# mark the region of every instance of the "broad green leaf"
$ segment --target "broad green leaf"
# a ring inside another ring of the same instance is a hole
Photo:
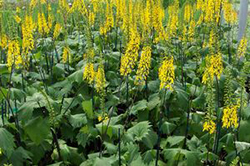
[[[170,144],[170,147],[172,147],[172,146],[180,144],[185,138],[184,136],[171,136],[167,138],[167,142],[171,143]]]
[[[4,154],[5,154],[9,159],[14,151],[14,149],[16,146],[14,142],[14,137],[10,132],[3,128],[0,128],[0,147]]]
[[[236,141],[235,143],[237,150],[238,154],[239,153],[244,150],[249,149],[250,149],[250,143],[246,142],[242,142]]]
[[[148,136],[148,134],[150,130],[151,125],[150,125],[148,121],[142,121],[144,122],[140,122],[135,125],[132,127],[128,129],[127,133],[131,135],[135,138],[135,140],[141,141],[144,137]]]
[[[32,119],[27,123],[25,127],[24,126],[25,131],[33,142],[37,145],[41,144],[41,142],[45,140],[49,136],[50,132],[50,127],[48,122],[49,121],[41,118],[42,117],[38,117],[34,119]]]
[[[78,128],[82,126],[82,125],[87,123],[87,119],[85,115],[83,114],[75,114],[77,115],[72,115],[69,117],[69,121],[70,123],[73,127],[74,128]]]
[[[96,159],[93,166],[111,166],[111,162],[110,164],[109,159],[105,158],[96,158]]]
[[[89,117],[87,118],[93,119],[94,114],[93,111],[92,100],[87,100],[89,101],[83,101],[82,104],[83,109],[87,115]]]
[[[163,133],[165,134],[169,134],[175,129],[176,125],[168,122],[166,120],[162,125],[162,127],[161,128]]]
[[[142,100],[138,102],[132,107],[131,112],[131,114],[135,114],[133,115],[137,114],[138,111],[143,110],[147,108],[147,101],[146,100]]]

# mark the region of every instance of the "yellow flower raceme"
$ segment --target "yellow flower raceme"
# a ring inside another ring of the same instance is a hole
[[[235,104],[237,105],[232,105],[228,106],[223,109],[223,115],[222,120],[223,126],[221,126],[227,128],[232,127],[237,128],[239,124],[238,123],[238,119],[237,110],[239,109],[240,105],[241,104]]]
[[[90,25],[93,26],[95,22],[95,13],[93,12],[89,12],[88,19]]]
[[[141,54],[141,57],[138,68],[136,75],[135,83],[138,84],[144,84],[146,80],[149,73],[150,68],[151,64],[151,49],[148,45],[147,47],[144,47]]]
[[[2,49],[6,49],[8,44],[8,39],[7,35],[3,34],[2,36],[1,34],[0,41],[0,46]]]
[[[15,66],[13,67],[18,69],[22,63],[22,58],[21,56],[19,42],[16,40],[12,40],[8,45],[7,60],[7,65],[9,69],[10,72],[13,66],[13,65]]]
[[[56,39],[57,39],[60,34],[62,28],[60,24],[58,23],[57,22],[54,29],[53,38]]]
[[[14,16],[15,21],[19,24],[21,22],[21,18],[17,15]]]
[[[62,59],[64,64],[65,63],[66,64],[67,63],[71,63],[72,59],[69,47],[64,47],[63,52]]]
[[[3,4],[3,0],[0,0],[0,8],[2,8]]]
[[[106,6],[107,4],[106,9],[106,20],[103,26],[101,26],[102,30],[101,33],[102,35],[106,35],[106,33],[110,31],[114,26],[114,20],[113,16],[112,3],[107,3]]]
[[[107,112],[106,114],[105,112],[104,117],[101,115],[98,116],[98,120],[99,122],[103,121],[105,124],[109,119]]]
[[[104,68],[102,64],[100,67],[99,65],[96,75],[96,77],[95,81],[96,85],[96,89],[98,93],[104,93],[104,90],[106,82]]]
[[[187,4],[184,9],[184,20],[185,22],[189,22],[192,18],[193,16],[193,10],[191,5],[189,4]]]
[[[168,34],[168,38],[171,37],[175,36],[177,32],[178,24],[178,15],[179,7],[179,3],[176,3],[179,1],[176,1],[174,5],[170,6],[169,6],[168,10],[169,18],[167,26]]]
[[[36,5],[37,5],[38,1],[39,0],[31,0],[29,5],[32,10]]]
[[[125,55],[123,55],[121,59],[121,63],[120,72],[122,76],[126,76],[131,73],[135,66],[138,60],[138,54],[140,41],[139,36],[137,36],[136,32],[133,32],[131,38],[129,42],[126,50]]]
[[[41,4],[46,4],[46,0],[40,0]]]
[[[95,78],[94,64],[93,63],[89,63],[85,66],[83,74],[84,81],[85,80],[90,84],[88,85],[93,85]]]
[[[44,13],[40,14],[42,13],[38,13],[38,32],[43,35],[50,33],[49,32],[49,28],[45,17]]]
[[[211,55],[206,57],[206,68],[202,78],[202,83],[207,84],[208,82],[213,81],[214,76],[216,76],[219,80],[223,70],[223,66],[222,57],[220,53],[216,54],[218,55]]]
[[[236,23],[237,21],[237,13],[233,8],[233,4],[231,3],[227,0],[225,0],[224,4],[223,5],[223,10],[225,21],[230,24]]]
[[[60,6],[61,10],[66,10],[64,11],[68,12],[70,8],[69,7],[67,0],[59,0],[59,8]]]
[[[163,62],[160,68],[159,69],[158,75],[160,80],[160,89],[169,88],[167,89],[173,90],[173,87],[172,87],[174,83],[175,76],[173,60],[173,57],[166,57]]]
[[[23,62],[23,66],[28,67],[29,65],[29,59],[28,55],[34,48],[34,36],[33,38],[34,27],[32,17],[27,15],[25,18],[25,20],[22,25],[22,33],[23,37],[22,48]]]
[[[203,131],[209,131],[210,134],[213,134],[214,133],[216,129],[216,125],[214,121],[212,120],[206,120],[203,125]]]
[[[238,56],[240,57],[244,57],[247,49],[247,38],[245,37],[243,37],[240,42],[238,48]]]

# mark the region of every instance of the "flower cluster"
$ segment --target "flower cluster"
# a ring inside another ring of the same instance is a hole
[[[67,64],[65,63],[71,63],[72,59],[72,58],[69,47],[65,46],[63,49],[63,53],[62,57],[63,63]]]
[[[237,113],[240,106],[240,104],[235,104],[237,105],[231,105],[224,108],[223,111],[222,123],[223,123],[222,127],[226,127],[227,128],[232,127],[237,128],[238,126],[238,117]]]
[[[213,81],[214,76],[216,76],[219,80],[223,70],[223,66],[222,57],[220,53],[216,54],[218,55],[211,55],[206,57],[206,68],[202,78],[202,83],[206,84]]]
[[[138,54],[140,41],[139,36],[136,35],[136,32],[133,32],[131,38],[129,42],[126,50],[125,55],[123,55],[121,59],[121,63],[120,72],[122,76],[126,76],[131,73],[135,66],[138,60]]]
[[[174,83],[175,76],[173,60],[173,57],[166,57],[162,63],[161,67],[159,69],[159,73],[158,71],[159,78],[161,82],[160,85],[160,89],[169,88],[167,89],[173,90],[173,87],[172,87]]]
[[[247,49],[247,38],[245,37],[243,37],[240,41],[238,48],[238,56],[240,57],[244,57]]]
[[[20,52],[20,48],[19,41],[17,40],[14,40],[10,41],[10,42],[8,46],[7,59],[7,65],[10,72],[13,68],[17,68],[18,69],[22,63],[22,58]]]
[[[144,47],[141,54],[141,57],[138,68],[136,75],[135,83],[138,84],[144,84],[145,80],[146,80],[149,73],[149,71],[151,64],[151,49],[148,45],[147,47]]]
[[[87,63],[87,64],[84,69],[83,75],[84,81],[85,79],[88,83],[88,84],[92,85],[94,83],[95,77],[95,73],[96,75],[94,68],[94,64],[92,63]]]
[[[203,125],[203,131],[207,131],[211,134],[213,134],[214,133],[216,129],[216,125],[214,121],[212,120],[206,120]]]

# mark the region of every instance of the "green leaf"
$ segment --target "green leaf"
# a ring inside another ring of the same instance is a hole
[[[242,142],[236,141],[235,143],[237,150],[238,154],[239,153],[244,150],[249,149],[250,149],[250,143],[246,142]]]
[[[23,162],[30,160],[31,160],[31,156],[32,154],[28,151],[27,151],[21,147],[18,148],[12,153],[11,158],[10,160],[13,165],[16,166],[23,166]]]
[[[128,129],[127,133],[132,135],[135,139],[136,140],[140,141],[149,134],[150,128],[151,126],[148,121],[142,121],[144,122],[140,122],[135,125],[129,129]]]
[[[93,111],[92,100],[87,100],[89,101],[83,101],[82,104],[83,109],[87,115],[90,119],[93,119],[94,113],[93,115]]]
[[[142,100],[138,102],[132,107],[131,113],[135,115],[135,113],[136,115],[138,111],[143,110],[147,108],[147,101],[146,100]]]
[[[24,126],[25,131],[33,142],[37,145],[41,144],[41,142],[48,138],[50,131],[50,127],[48,121],[49,120],[45,120],[40,117],[37,117],[37,118],[30,120],[25,127]]]
[[[178,144],[182,142],[185,138],[184,136],[171,136],[167,138],[167,142],[171,143],[170,144],[170,148],[171,147]]]
[[[111,162],[110,164],[109,159],[105,158],[96,158],[95,163],[94,161],[94,166],[111,166]]]
[[[15,146],[14,140],[14,136],[9,132],[5,129],[4,128],[0,128],[0,147],[2,151],[3,149],[3,152],[9,159],[12,154],[14,150]]]
[[[75,115],[71,115],[69,118],[69,120],[70,124],[74,127],[72,128],[77,128],[82,126],[82,125],[87,123],[87,119],[85,115],[86,114],[77,114]]]
[[[161,128],[163,133],[165,134],[169,134],[175,129],[176,125],[168,122],[166,120],[162,125],[162,127]]]
[[[150,130],[148,136],[143,138],[144,139],[142,139],[144,143],[148,148],[153,149],[157,141],[158,136],[157,135],[154,131]]]

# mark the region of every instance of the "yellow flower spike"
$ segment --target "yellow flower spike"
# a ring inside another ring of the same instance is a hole
[[[56,39],[57,39],[60,34],[60,33],[62,29],[61,25],[58,23],[57,22],[54,29],[53,38]]]
[[[214,133],[216,129],[216,125],[214,121],[212,120],[206,120],[203,125],[203,131],[207,131],[211,134],[213,134]]]
[[[94,70],[94,65],[93,63],[89,63],[85,66],[83,74],[83,79],[87,81],[89,85],[93,85],[95,78],[95,74],[96,74]]]
[[[166,88],[172,90],[173,90],[173,87],[172,87],[174,83],[175,76],[173,60],[173,57],[166,57],[163,62],[160,68],[159,69],[158,76],[159,74],[160,84],[160,89],[162,89]]]
[[[227,0],[225,0],[224,4],[223,5],[223,10],[224,16],[226,23],[231,24],[236,23],[237,21],[237,13],[233,8],[233,4]]]
[[[69,47],[66,46],[65,48],[64,46],[62,58],[64,64],[69,63],[71,63],[72,58],[71,55]]]
[[[211,55],[206,57],[206,68],[202,78],[202,83],[206,84],[210,81],[213,81],[214,76],[216,76],[219,80],[220,78],[220,77],[223,71],[223,65],[221,53],[216,54],[218,55]]]
[[[18,69],[20,64],[22,64],[22,58],[20,53],[20,49],[19,42],[17,40],[13,40],[12,42],[11,40],[8,46],[7,59],[7,65],[10,72],[11,70],[13,65]]]
[[[150,68],[151,64],[151,47],[147,46],[148,47],[144,47],[141,54],[141,58],[139,64],[138,69],[136,73],[135,84],[144,84],[146,80],[149,73]]]
[[[238,127],[238,117],[237,110],[239,109],[240,105],[241,104],[235,104],[237,105],[232,105],[228,106],[223,109],[223,115],[222,120],[223,126],[221,126],[227,128],[231,127],[236,128]]]
[[[2,49],[6,49],[8,45],[8,39],[7,35],[4,34],[0,36],[0,46]]]
[[[103,65],[100,65],[98,68],[98,70],[96,74],[96,80],[95,78],[96,83],[95,81],[96,85],[96,89],[98,93],[104,93],[104,90],[106,82],[104,69]]]
[[[21,18],[17,15],[14,16],[15,21],[19,24],[21,22]]]
[[[139,49],[140,39],[136,31],[134,30],[133,29],[131,36],[131,38],[129,42],[126,50],[125,55],[122,56],[121,61],[120,73],[122,76],[126,76],[131,73],[135,66],[138,60],[138,53]]]
[[[238,56],[240,57],[244,57],[247,49],[247,38],[244,36],[241,40],[238,47]]]

